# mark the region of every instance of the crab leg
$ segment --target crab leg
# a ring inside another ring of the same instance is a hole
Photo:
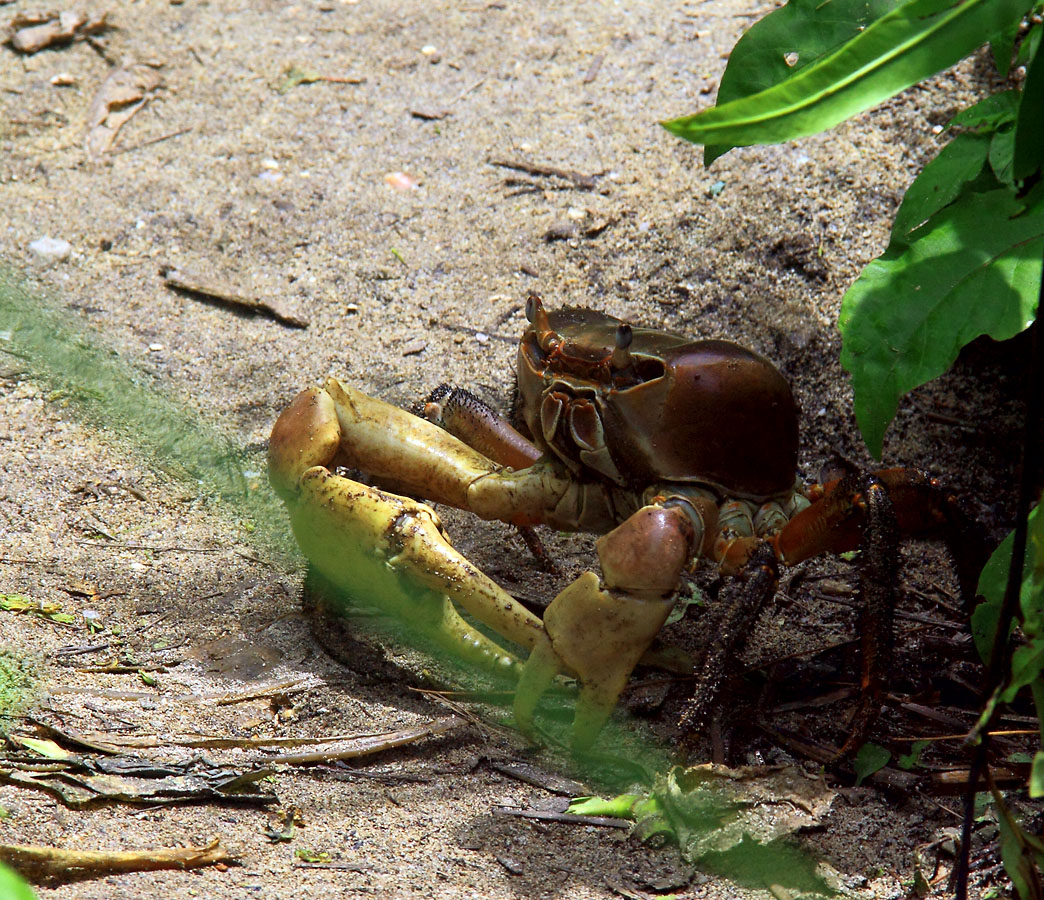
[[[503,466],[514,468],[524,468],[536,462],[543,453],[485,403],[469,391],[443,383],[435,388],[422,405],[424,418],[438,425],[464,442]]]

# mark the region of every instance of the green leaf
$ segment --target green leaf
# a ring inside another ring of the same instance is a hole
[[[1034,854],[1031,847],[1027,845],[1026,835],[1012,816],[1010,811],[1003,802],[1001,795],[997,792],[994,804],[997,814],[997,823],[999,831],[999,841],[1002,861],[1006,872],[1012,883],[1018,896],[1024,900],[1039,896],[1034,889],[1036,878]]]
[[[746,31],[732,50],[719,86],[716,102],[718,106],[758,93],[784,81],[797,71],[836,50],[870,24],[896,8],[902,0],[832,0],[828,4],[817,0],[791,0],[786,5],[763,17]],[[706,165],[731,148],[728,144],[705,147],[704,160]]]
[[[1020,22],[1012,22],[1004,32],[995,36],[990,43],[990,48],[994,63],[1001,78],[1007,78],[1012,64],[1016,40],[1020,30]]]
[[[1044,164],[1044,54],[1037,50],[1028,66],[1014,132],[1013,176],[1020,180],[1028,178]]]
[[[990,136],[965,133],[957,136],[939,152],[935,159],[929,162],[908,189],[894,220],[891,240],[907,242],[908,234],[956,199],[966,184],[977,178],[986,163],[990,147]]]
[[[1041,42],[1044,37],[1044,26],[1037,22],[1031,29],[1019,47],[1015,61],[1017,65],[1023,65],[1036,54]]]
[[[961,111],[949,122],[947,127],[957,126],[982,130],[994,131],[1007,123],[1015,121],[1019,105],[1019,91],[1009,90],[989,95],[977,103]]]
[[[311,863],[324,864],[328,863],[332,860],[332,856],[330,852],[325,850],[313,850],[302,848],[294,850],[294,856],[304,862]]]
[[[853,765],[856,776],[856,786],[860,786],[866,778],[883,768],[891,758],[891,753],[885,748],[875,744],[868,742],[860,747],[853,761]]]
[[[1015,532],[1011,532],[994,551],[981,572],[977,592],[983,599],[973,612],[971,619],[974,640],[980,656],[988,665],[1007,583]],[[1033,636],[1041,635],[1041,591],[1034,581],[1039,561],[1044,566],[1044,558],[1041,554],[1041,544],[1044,539],[1044,519],[1039,506],[1030,511],[1028,522],[1029,536],[1020,591],[1020,603],[1025,632]]]
[[[1008,703],[1012,702],[1021,688],[1040,678],[1044,667],[1044,638],[1032,641],[1017,648],[1012,655],[1009,680],[1000,698],[1001,702]]]
[[[636,794],[624,794],[608,799],[595,796],[579,797],[570,800],[567,810],[569,814],[576,815],[628,819],[634,819],[634,810],[636,803],[644,799],[644,795]]]
[[[75,759],[75,754],[69,752],[51,740],[41,739],[19,736],[11,736],[12,741],[48,759],[65,761]]]
[[[984,334],[1003,341],[1026,328],[1034,320],[1041,279],[1041,261],[1044,250],[1044,200],[1039,197],[1028,210],[1006,188],[982,193],[967,193],[938,213],[909,246],[899,244],[868,265],[843,298],[840,319],[843,341],[842,364],[852,377],[856,416],[867,445],[877,458],[881,455],[885,429],[894,417],[901,395],[947,371],[964,345]]]
[[[989,156],[990,165],[998,181],[1007,185],[1012,185],[1014,181],[1012,168],[1015,143],[1015,133],[1013,128],[1006,128],[997,131],[993,136],[990,147]]]
[[[0,862],[0,896],[8,900],[36,900],[36,895],[27,883],[21,878],[19,874]]]
[[[899,757],[896,764],[903,770],[910,770],[919,765],[920,758],[923,752],[932,742],[928,740],[919,740],[912,743],[910,753]]]
[[[1004,31],[1027,10],[1026,0],[910,0],[873,22],[837,49],[795,72],[789,78],[755,94],[721,104],[697,114],[663,123],[667,130],[690,141],[720,147],[784,141],[810,134],[830,127],[958,61],[993,36]]]
[[[679,595],[671,612],[663,625],[668,625],[673,624],[683,619],[687,611],[690,606],[702,606],[706,605],[706,601],[702,593],[695,584],[690,584],[685,592]]]
[[[1034,756],[1029,781],[1029,796],[1033,799],[1038,799],[1044,796],[1044,750],[1038,750]]]

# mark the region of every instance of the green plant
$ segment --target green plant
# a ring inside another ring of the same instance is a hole
[[[988,40],[1001,77],[1009,76],[1014,65],[1026,67],[1021,85],[989,96],[954,116],[948,126],[954,136],[911,184],[897,213],[886,252],[868,265],[844,296],[841,308],[842,364],[851,375],[856,416],[869,449],[879,459],[886,431],[904,394],[947,371],[964,345],[983,335],[1003,341],[1030,326],[1037,316],[1044,272],[1044,58],[1040,4],[1019,0],[793,0],[749,28],[732,52],[714,108],[663,124],[672,133],[704,146],[707,165],[735,146],[788,140],[826,129],[962,59]],[[979,585],[985,600],[972,619],[977,645],[988,667],[992,694],[973,734],[980,742],[972,768],[971,785],[984,775],[989,723],[996,709],[1027,687],[1044,724],[1044,516],[1027,516],[1036,398],[1031,398],[1018,529],[989,560]],[[1044,867],[1044,841],[1024,832],[991,782],[1001,829],[1001,853],[1020,897],[1041,896],[1040,870]],[[1031,797],[1044,796],[1044,749],[1034,756],[1028,788]],[[965,895],[971,816],[969,802],[958,896]],[[1017,624],[1023,641],[1012,650],[1011,631]]]
[[[0,863],[0,896],[12,900],[36,900],[36,895],[27,883],[15,871]]]
[[[9,648],[0,648],[0,734],[4,733],[11,719],[23,714],[37,698],[39,677],[35,661]]]
[[[843,366],[851,373],[857,419],[870,450],[880,457],[885,432],[903,394],[943,373],[952,365],[961,347],[983,334],[1005,340],[1029,326],[1035,318],[1044,249],[1044,184],[1040,179],[1044,147],[1044,54],[1039,53],[1042,23],[1023,24],[1032,7],[1026,0],[870,0],[793,0],[751,27],[735,47],[723,76],[715,108],[664,123],[669,131],[704,146],[707,164],[735,146],[788,140],[825,129],[962,59],[989,38],[1000,70],[1006,75],[1014,62],[1027,68],[1022,88],[999,93],[958,114],[948,125],[957,134],[912,184],[897,215],[886,252],[866,267],[842,302]]]

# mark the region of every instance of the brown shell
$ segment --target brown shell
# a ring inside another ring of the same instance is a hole
[[[549,313],[551,327],[563,340],[550,354],[542,351],[532,326],[524,333],[518,355],[518,384],[523,413],[536,441],[548,449],[541,435],[539,413],[544,392],[552,388],[591,398],[600,412],[608,451],[626,482],[635,487],[661,481],[701,482],[719,486],[731,493],[758,500],[788,491],[794,485],[798,446],[798,411],[788,383],[767,358],[723,339],[691,341],[681,335],[635,327],[629,349],[635,364],[629,379],[614,379],[609,362],[620,320],[588,309],[561,309]],[[556,445],[554,452],[561,456],[563,447]]]

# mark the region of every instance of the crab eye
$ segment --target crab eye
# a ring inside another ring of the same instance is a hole
[[[535,294],[530,294],[527,299],[525,309],[525,313],[527,320],[533,324],[542,305],[539,296]]]
[[[615,340],[615,345],[617,349],[624,350],[630,347],[633,340],[633,333],[631,327],[625,323],[620,323],[616,329]]]

